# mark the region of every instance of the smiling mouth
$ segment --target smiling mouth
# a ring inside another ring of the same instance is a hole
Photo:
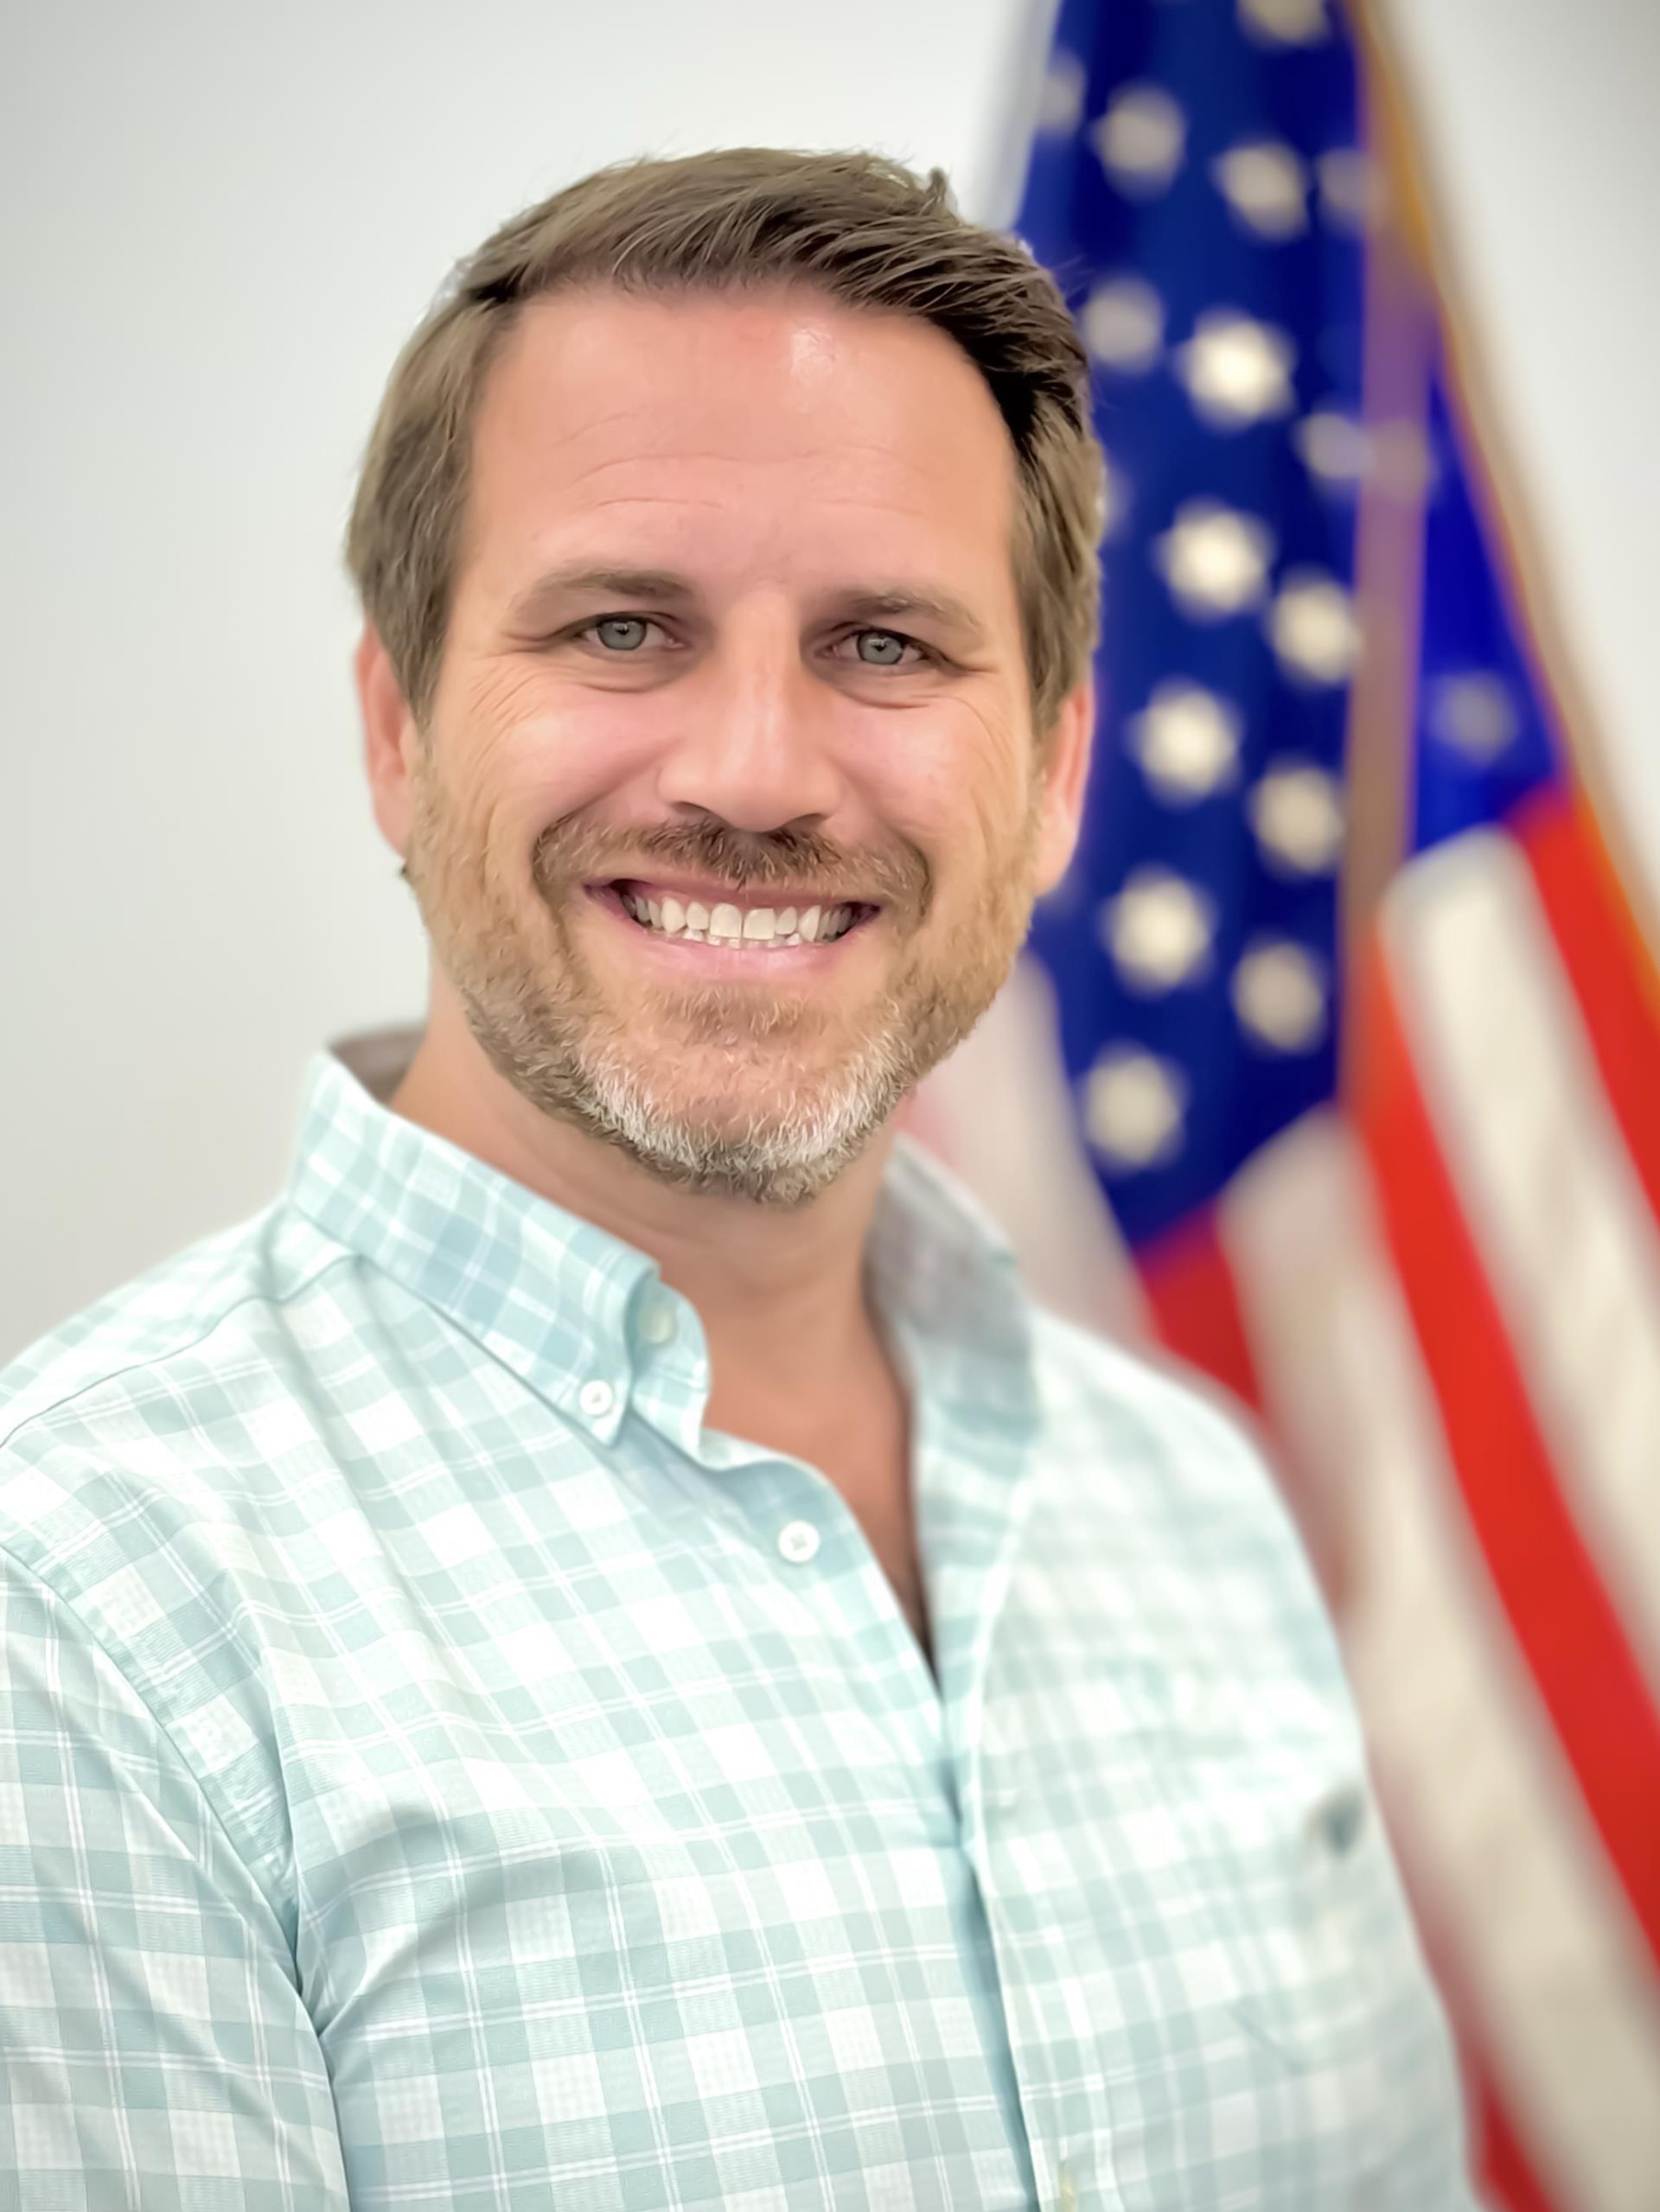
[[[763,904],[737,898],[701,899],[632,878],[589,888],[603,902],[613,906],[643,932],[667,941],[713,946],[757,954],[801,947],[827,947],[841,940],[879,911],[876,906],[860,902],[808,901],[800,894],[793,903]]]

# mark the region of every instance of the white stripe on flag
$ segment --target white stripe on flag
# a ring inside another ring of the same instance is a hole
[[[1498,1305],[1561,1491],[1650,1686],[1660,1695],[1660,1517],[1654,1480],[1660,1426],[1660,1236],[1601,1085],[1580,1014],[1530,872],[1509,838],[1488,832],[1463,837],[1415,861],[1393,885],[1382,913],[1384,943],[1398,979],[1398,998],[1427,1106]]]
[[[1575,2212],[1652,2212],[1660,2148],[1660,1995],[1644,1944],[1492,1591],[1465,1515],[1400,1284],[1389,1263],[1364,1162],[1345,1129],[1325,1116],[1301,1123],[1258,1157],[1226,1199],[1219,1224],[1273,1413],[1310,1458],[1328,1457],[1350,1496],[1353,1574],[1344,1645],[1385,1797],[1410,1863],[1426,1877],[1508,2114],[1555,2201]]]

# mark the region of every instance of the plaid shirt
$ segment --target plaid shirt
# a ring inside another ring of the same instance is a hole
[[[497,2212],[797,2212],[803,2207],[1442,2212],[1469,2206],[1451,2052],[1378,1818],[1331,1633],[1272,1482],[1233,1427],[1151,1367],[1032,1309],[990,1223],[916,1148],[897,1144],[867,1249],[872,1287],[913,1394],[913,1496],[937,1681],[853,1515],[820,1471],[704,1427],[710,1367],[699,1318],[643,1255],[386,1110],[337,1055],[314,1061],[290,1181],[276,1204],[105,1297],[0,1374],[0,2201],[28,2212],[473,2208]]]

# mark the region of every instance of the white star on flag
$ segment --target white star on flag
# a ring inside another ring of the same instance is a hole
[[[1296,236],[1306,227],[1306,173],[1299,156],[1287,144],[1264,140],[1236,147],[1212,163],[1210,171],[1235,218],[1259,237],[1280,241]]]
[[[1322,42],[1330,36],[1331,28],[1325,0],[1239,0],[1238,13],[1242,30],[1262,42],[1288,45],[1311,45]]]
[[[1151,285],[1138,277],[1124,277],[1101,283],[1093,289],[1081,313],[1080,323],[1086,347],[1094,360],[1122,373],[1140,373],[1152,367],[1159,357],[1164,341],[1165,312],[1162,301]]]
[[[1272,647],[1285,673],[1293,679],[1312,684],[1334,685],[1344,681],[1353,670],[1359,649],[1359,633],[1350,594],[1325,571],[1306,568],[1288,571],[1267,615],[1267,626]]]
[[[1159,797],[1178,805],[1196,801],[1235,780],[1242,734],[1238,713],[1216,695],[1199,686],[1167,679],[1156,686],[1146,706],[1125,725],[1129,746]]]
[[[1274,550],[1274,535],[1264,522],[1209,499],[1186,500],[1178,510],[1171,528],[1153,541],[1153,557],[1173,596],[1190,618],[1203,621],[1220,620],[1246,610],[1261,601]]]
[[[1341,851],[1344,828],[1342,799],[1337,779],[1316,763],[1284,756],[1271,762],[1248,796],[1247,807],[1265,863],[1274,874],[1310,876],[1331,872]]]
[[[1193,980],[1209,966],[1215,919],[1214,902],[1194,884],[1154,864],[1133,870],[1117,895],[1103,903],[1100,917],[1100,935],[1127,986],[1145,993],[1158,993]]]
[[[1310,1050],[1324,1037],[1326,1018],[1325,991],[1320,969],[1305,948],[1291,940],[1261,941],[1242,956],[1231,980],[1231,998],[1242,1025],[1255,1041],[1276,1051],[1289,1053]]]
[[[1357,483],[1367,469],[1370,443],[1364,426],[1353,417],[1333,408],[1313,411],[1296,424],[1291,433],[1293,445],[1311,474],[1325,484],[1349,485]]]
[[[1497,757],[1515,739],[1520,723],[1510,688],[1495,673],[1474,671],[1441,678],[1430,686],[1427,706],[1427,725],[1433,736],[1484,766]]]
[[[1105,1049],[1082,1082],[1085,1126],[1092,1145],[1108,1163],[1125,1169],[1142,1169],[1167,1161],[1180,1150],[1187,1091],[1185,1080],[1178,1065],[1138,1049],[1120,1045]]]
[[[1043,84],[1036,124],[1038,132],[1047,137],[1069,137],[1076,131],[1082,115],[1087,90],[1087,73],[1079,57],[1067,50],[1057,48]]]
[[[1154,84],[1142,83],[1126,86],[1114,99],[1089,133],[1102,164],[1119,189],[1136,198],[1152,198],[1166,189],[1181,166],[1185,150],[1186,122],[1181,110],[1167,92]]]
[[[1290,374],[1296,360],[1296,347],[1283,332],[1232,309],[1207,310],[1197,318],[1191,339],[1177,350],[1178,372],[1200,418],[1216,429],[1232,429],[1289,412],[1294,402]]]

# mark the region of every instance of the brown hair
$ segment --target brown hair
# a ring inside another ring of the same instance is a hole
[[[508,220],[459,265],[395,362],[367,446],[345,539],[345,561],[418,724],[426,726],[442,659],[469,487],[473,424],[489,367],[525,300],[595,284],[652,295],[807,284],[848,307],[915,316],[951,336],[982,373],[1008,428],[1018,462],[1013,563],[1036,734],[1048,736],[1063,698],[1085,676],[1099,632],[1099,542],[1105,513],[1103,461],[1090,421],[1088,359],[1057,285],[1018,239],[969,223],[955,211],[943,169],[922,179],[897,163],[868,152],[730,148],[673,159],[638,158],[597,170]]]

